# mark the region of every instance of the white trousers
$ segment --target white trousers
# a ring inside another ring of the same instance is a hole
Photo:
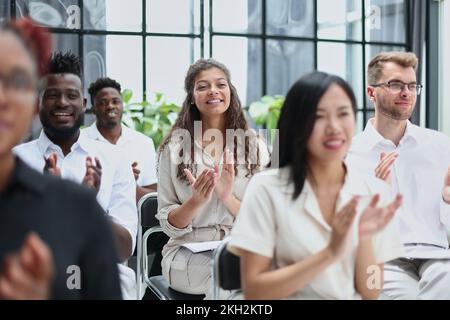
[[[122,295],[123,300],[136,300],[137,296],[136,274],[133,270],[124,264],[118,262],[117,267],[118,265],[118,270]]]
[[[412,300],[418,299],[431,300],[446,300],[450,299],[450,259],[420,259],[400,258],[384,264],[384,287],[379,299],[389,299]]]

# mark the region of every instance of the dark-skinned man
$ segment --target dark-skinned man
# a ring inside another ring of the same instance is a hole
[[[122,159],[116,147],[90,139],[80,131],[86,104],[83,94],[83,87],[81,79],[81,67],[78,57],[70,53],[56,53],[51,60],[48,73],[44,77],[39,96],[39,115],[43,128],[40,137],[36,140],[18,146],[13,150],[20,158],[33,168],[41,172],[46,171],[54,175],[83,184],[95,191],[98,202],[106,212],[113,230],[119,252],[119,274],[121,279],[122,291],[124,298],[135,298],[135,284],[134,271],[120,263],[127,261],[134,251],[137,228],[137,214],[135,200],[136,195],[135,182],[132,172]]]
[[[92,110],[96,117],[96,122],[89,127],[83,130],[92,139],[110,143],[119,147],[122,151],[123,156],[127,158],[136,180],[136,195],[138,201],[143,195],[156,190],[157,183],[156,166],[156,157],[154,145],[152,139],[143,134],[129,128],[122,124],[123,104],[121,93],[121,85],[115,80],[108,78],[99,78],[89,86],[89,92],[92,105]]]

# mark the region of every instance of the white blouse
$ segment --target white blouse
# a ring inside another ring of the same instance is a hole
[[[240,211],[231,234],[230,242],[228,248],[238,255],[242,249],[273,259],[272,264],[274,269],[285,267],[304,259],[324,249],[329,243],[332,230],[322,216],[317,199],[308,181],[306,181],[303,189],[297,199],[293,200],[294,184],[288,182],[289,168],[270,170],[257,174],[250,183],[241,205]],[[378,205],[385,205],[393,198],[384,182],[371,176],[356,175],[355,172],[348,171],[345,182],[340,192],[336,206],[338,210],[350,201],[353,196],[358,195],[362,196],[358,208],[358,214],[352,229],[351,244],[341,260],[331,265],[321,274],[289,298],[294,299],[359,299],[360,297],[354,286],[356,257],[358,241],[358,220],[362,211],[368,204],[372,196],[378,193],[382,196]],[[377,264],[387,262],[403,255],[403,249],[396,228],[396,224],[391,222],[386,228],[374,237],[374,250]]]
[[[177,228],[169,223],[168,219],[169,213],[179,207],[192,196],[192,190],[188,183],[179,179],[177,175],[178,168],[177,164],[173,162],[174,157],[178,155],[179,149],[169,144],[162,152],[159,159],[158,180],[158,212],[156,216],[163,230],[170,238],[163,250],[163,259],[162,264],[163,270],[163,274],[168,274],[174,257],[182,244],[190,242],[198,242],[205,241],[220,240],[229,235],[231,229],[236,219],[213,192],[211,199],[199,209],[197,214],[190,225],[182,229]],[[245,165],[237,165],[237,174],[235,177],[233,188],[233,195],[241,201],[251,176],[248,176],[248,172]],[[195,156],[204,160],[195,165],[197,176],[205,169],[214,169],[214,159],[206,152],[202,148],[196,141],[194,147]],[[259,153],[262,165],[260,169],[269,162],[269,156],[266,145],[261,141],[259,144]],[[219,171],[221,173],[223,165],[219,162]]]

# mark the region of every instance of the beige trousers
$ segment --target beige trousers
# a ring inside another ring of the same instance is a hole
[[[209,251],[198,253],[194,253],[187,249],[182,247],[177,253],[172,261],[171,267],[169,273],[168,281],[171,287],[176,290],[184,293],[193,294],[205,294],[205,299],[209,300],[213,299],[212,263],[213,251]],[[227,299],[230,295],[232,291],[224,290],[220,290],[219,293],[220,299]]]

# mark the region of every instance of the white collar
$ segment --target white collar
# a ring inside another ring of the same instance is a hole
[[[359,176],[352,170],[351,171],[347,166],[347,170],[345,178],[344,183],[339,193],[336,208],[336,210],[340,210],[341,207],[346,204],[355,196],[368,196],[370,193],[370,191],[366,184],[366,181]],[[304,209],[309,214],[320,224],[328,231],[331,231],[331,227],[326,223],[321,213],[321,212],[316,195],[315,195],[311,185],[308,180],[305,180],[304,186],[302,192],[305,198]]]
[[[90,138],[104,142],[110,143],[100,132],[98,129],[97,124],[95,121],[91,126],[86,129],[90,131],[89,132],[88,134]],[[130,135],[131,131],[134,131],[122,124],[121,125],[121,134],[116,144],[117,145],[125,143],[131,140],[132,139]]]
[[[385,141],[389,141],[382,136],[375,128],[373,125],[374,118],[368,119],[368,121],[364,130],[361,134],[361,138],[356,142],[354,147],[358,150],[367,152],[372,150],[378,144]],[[416,125],[412,124],[409,120],[407,120],[405,133],[404,134],[400,141],[400,144],[408,140],[408,139],[412,139],[416,143],[420,141],[421,137],[421,128]]]
[[[95,122],[86,130],[89,130],[88,134],[90,138],[104,142],[108,142],[109,143],[98,130],[96,122]]]
[[[49,149],[49,148],[53,147],[62,151],[60,147],[52,142],[45,133],[42,129],[39,137],[37,141],[38,148],[40,153],[43,155],[45,155]],[[80,130],[80,133],[77,141],[72,145],[71,150],[72,151],[79,147],[80,148],[88,154],[90,149],[91,151],[91,145],[85,133],[83,133],[83,130]]]

